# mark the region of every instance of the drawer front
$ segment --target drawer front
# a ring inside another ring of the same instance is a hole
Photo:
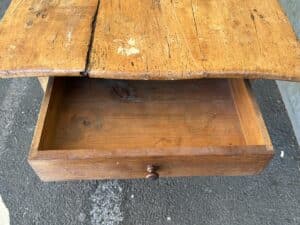
[[[50,81],[43,102],[29,158],[30,164],[43,181],[54,181],[86,179],[106,179],[149,178],[181,176],[207,176],[212,175],[231,176],[256,174],[263,170],[273,155],[272,146],[259,111],[244,80],[203,80],[170,82],[164,81],[109,81],[74,78],[55,78]]]
[[[54,157],[48,155],[40,156],[40,159],[31,159],[30,163],[42,180],[47,181],[79,180],[90,179],[113,179],[136,178],[146,178],[151,177],[152,173],[157,177],[206,176],[237,176],[259,174],[273,156],[264,149],[259,147],[254,148],[236,149],[231,149],[231,154],[223,154],[229,149],[216,149],[212,152],[201,155],[192,155],[193,153],[189,152],[181,156],[149,156],[117,157],[119,156],[98,158],[97,154],[93,157],[90,155],[87,159],[84,151],[72,152],[73,156],[62,156],[61,153],[55,153]],[[153,171],[149,171],[149,167],[153,167]]]

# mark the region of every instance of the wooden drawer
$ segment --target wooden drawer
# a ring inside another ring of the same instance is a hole
[[[129,178],[143,178],[148,174],[147,165],[153,165],[156,173],[160,176],[244,175],[258,174],[267,164],[273,156],[273,149],[261,115],[248,87],[247,82],[241,79],[213,79],[174,81],[125,81],[79,78],[53,78],[49,82],[42,105],[29,158],[30,164],[42,180],[47,181],[82,179]]]

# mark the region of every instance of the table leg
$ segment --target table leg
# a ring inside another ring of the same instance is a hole
[[[46,90],[49,78],[47,77],[38,77],[38,79],[43,90],[45,93]]]

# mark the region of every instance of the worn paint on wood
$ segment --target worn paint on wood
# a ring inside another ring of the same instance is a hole
[[[37,0],[13,0],[5,15],[0,23],[0,76],[6,77],[23,76],[47,76],[51,75],[60,76],[79,75],[80,72],[84,70],[85,66],[91,31],[91,25],[97,5],[97,0],[55,0],[51,1]]]
[[[299,46],[288,20],[282,11],[280,6],[276,0],[250,0],[244,1],[228,0],[224,1],[216,0],[175,0],[171,1],[145,0],[137,0],[117,1],[107,0],[101,2],[98,16],[94,42],[91,56],[90,77],[102,77],[132,79],[183,79],[209,77],[235,77],[285,79],[300,80],[300,63]],[[130,44],[131,40],[135,42]]]
[[[141,79],[184,79],[210,77],[221,78],[229,77],[238,78],[260,78],[294,80],[300,80],[300,55],[299,44],[293,31],[277,0],[249,0],[245,1],[227,0],[163,0],[105,0],[101,1],[100,8],[97,0],[86,1],[80,0],[59,0],[53,1],[31,0],[25,1],[13,0],[7,12],[0,25],[0,76],[8,77],[19,76],[80,76],[80,72],[91,77],[108,78]]]

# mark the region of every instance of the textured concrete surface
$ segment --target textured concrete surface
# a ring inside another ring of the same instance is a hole
[[[277,84],[278,86],[284,102],[289,116],[291,120],[298,142],[299,144],[300,142],[300,83],[280,81],[278,81]],[[298,36],[299,39],[300,35],[300,0],[281,0],[282,5],[283,5],[288,13],[287,14],[293,26],[295,32]]]
[[[298,141],[299,144],[300,142],[300,83],[283,81],[277,81],[277,84],[284,102],[290,119],[292,123],[292,125],[294,129],[295,135]]]
[[[108,225],[160,225],[164,224],[181,225],[242,225],[300,225],[300,151],[275,81],[265,81],[259,80],[251,83],[255,92],[274,145],[276,149],[276,156],[267,169],[260,176],[244,177],[204,177],[161,179],[155,182],[143,180],[111,181],[87,181],[52,183],[42,183],[36,176],[26,161],[42,96],[42,92],[36,79],[30,79],[0,80],[0,194],[10,212],[10,220],[12,225],[49,225],[103,224]],[[284,158],[279,157],[281,151],[285,152]]]

